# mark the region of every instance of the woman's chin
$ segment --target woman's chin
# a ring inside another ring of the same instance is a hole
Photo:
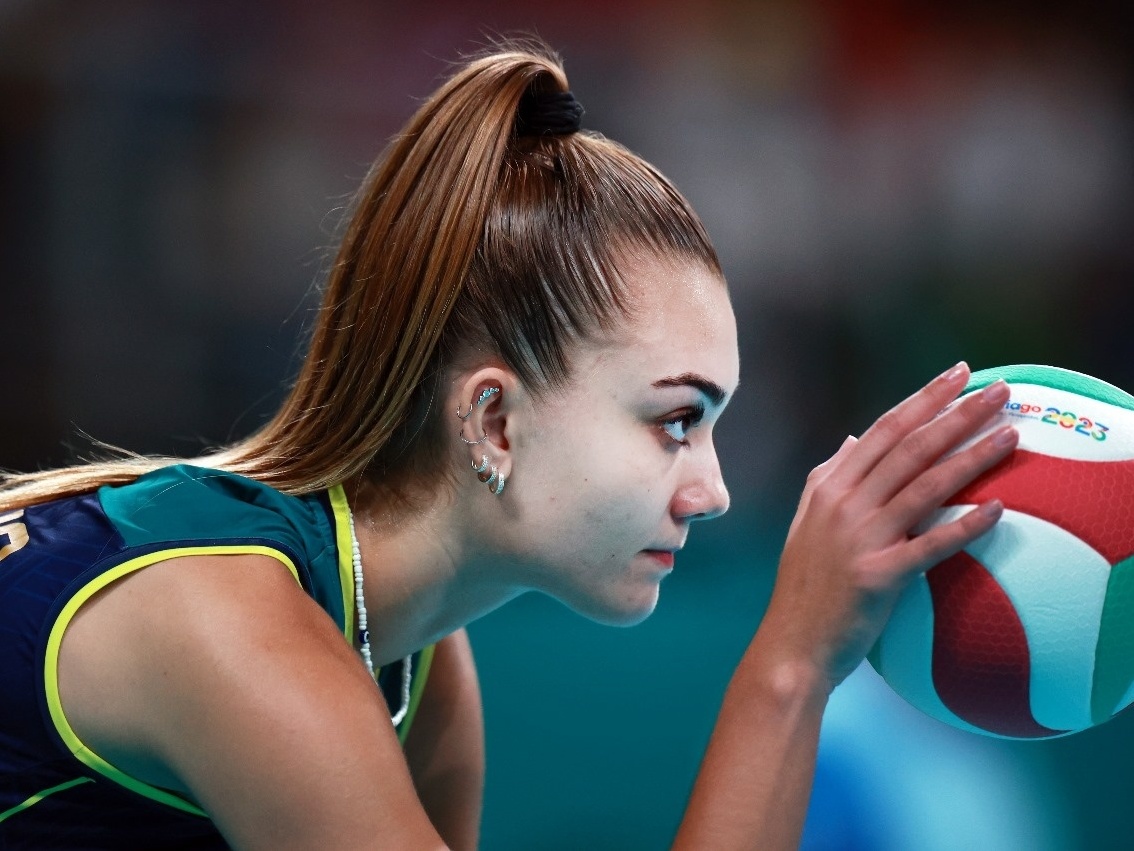
[[[606,626],[628,627],[640,624],[652,614],[658,603],[658,588],[655,584],[652,589],[636,589],[638,593],[615,599],[594,599],[567,603],[570,608],[592,621]]]

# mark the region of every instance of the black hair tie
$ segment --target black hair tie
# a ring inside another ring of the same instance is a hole
[[[541,92],[529,89],[522,97],[518,107],[515,125],[518,136],[570,135],[580,130],[583,108],[570,91]]]

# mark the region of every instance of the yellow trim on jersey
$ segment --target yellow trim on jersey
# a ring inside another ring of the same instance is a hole
[[[355,643],[356,606],[353,561],[353,543],[350,525],[350,509],[342,484],[337,484],[327,490],[335,521],[335,534],[338,553],[338,564],[344,604],[345,622],[344,634],[348,643],[353,647]],[[409,705],[406,716],[398,729],[399,741],[404,744],[420,701],[432,662],[434,645],[429,645],[420,652],[417,671],[413,679]],[[380,673],[380,668],[372,672],[376,679]]]
[[[84,777],[79,777],[42,791],[31,796],[23,802],[0,814],[0,822],[4,821],[11,816],[32,806],[48,796],[88,782],[93,782],[92,778]]]
[[[344,624],[344,634],[348,643],[353,647],[355,639],[355,627],[356,619],[352,537],[350,527],[350,509],[342,484],[336,484],[327,490],[335,521],[335,533],[340,581],[343,598]]]
[[[418,670],[413,682],[407,714],[399,728],[398,733],[399,742],[404,745],[422,697],[426,682],[428,678],[436,645],[430,644],[421,651],[418,662]]]
[[[292,561],[280,551],[261,545],[219,545],[172,548],[155,552],[126,561],[99,575],[85,585],[66,603],[52,627],[48,640],[44,663],[45,689],[49,711],[56,730],[73,756],[85,765],[114,782],[148,798],[189,813],[208,817],[204,811],[174,793],[150,785],[131,777],[102,758],[80,740],[69,723],[63,709],[58,686],[58,661],[62,638],[71,621],[82,605],[98,592],[124,576],[158,562],[181,557],[204,555],[264,555],[282,562],[300,584],[299,573]]]

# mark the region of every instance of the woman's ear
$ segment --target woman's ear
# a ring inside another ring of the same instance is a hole
[[[519,383],[510,371],[496,367],[486,367],[464,375],[456,384],[454,407],[459,425],[458,448],[482,482],[490,483],[490,489],[496,489],[501,477],[507,478],[511,473],[511,438],[516,410],[516,397],[519,392]]]

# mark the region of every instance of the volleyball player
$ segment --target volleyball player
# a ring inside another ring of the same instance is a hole
[[[0,494],[0,834],[12,847],[153,848],[472,848],[477,842],[484,762],[479,690],[465,624],[527,590],[542,590],[596,621],[626,625],[648,617],[695,521],[715,518],[729,507],[712,431],[739,382],[737,330],[718,259],[696,213],[661,173],[612,141],[580,129],[581,110],[555,57],[541,49],[515,46],[470,61],[428,99],[376,164],[356,199],[301,372],[279,412],[250,438],[193,460],[130,458],[8,478]],[[908,533],[948,496],[1012,450],[1015,433],[1004,429],[941,461],[985,423],[1007,395],[999,384],[941,412],[962,391],[968,368],[959,364],[897,407],[811,474],[786,542],[771,603],[730,685],[675,845],[689,849],[788,848],[799,841],[826,697],[872,645],[906,579],[988,530],[1001,512],[994,502],[916,538]]]

